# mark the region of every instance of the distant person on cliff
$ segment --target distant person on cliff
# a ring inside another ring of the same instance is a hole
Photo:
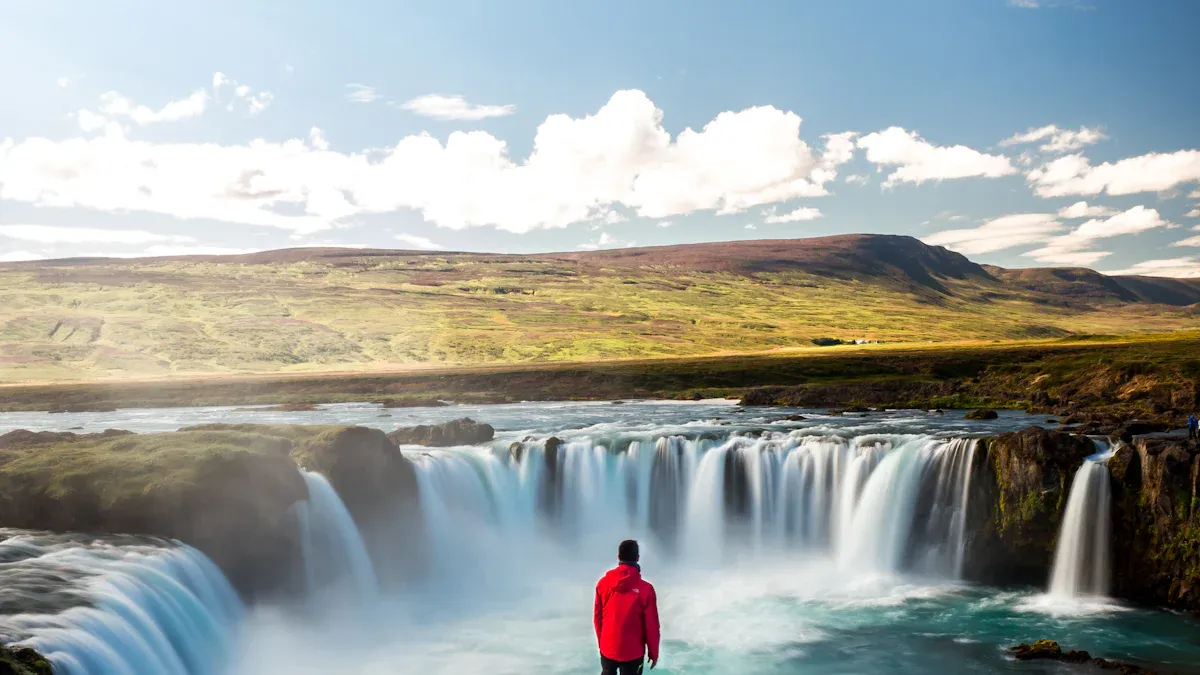
[[[1187,426],[1190,440],[1196,440],[1200,434],[1200,420],[1198,420],[1196,414],[1192,413],[1188,419]]]
[[[644,659],[648,657],[651,670],[655,668],[659,655],[660,629],[655,591],[652,585],[642,579],[639,564],[640,555],[638,543],[633,540],[625,540],[619,546],[617,567],[609,571],[597,584],[594,603],[594,624],[599,646],[603,675],[637,675],[642,672]]]

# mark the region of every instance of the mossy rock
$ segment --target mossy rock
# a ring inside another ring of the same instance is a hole
[[[52,675],[53,669],[49,661],[34,649],[26,647],[8,647],[0,644],[0,675]]]

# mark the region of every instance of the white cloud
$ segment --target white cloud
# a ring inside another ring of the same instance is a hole
[[[108,212],[146,212],[186,219],[204,219],[309,232],[326,229],[351,216],[414,209],[430,221],[452,229],[489,225],[517,233],[599,219],[617,207],[657,220],[699,211],[736,213],[753,207],[827,195],[826,184],[836,179],[838,166],[849,158],[851,133],[826,136],[824,151],[818,154],[800,137],[800,116],[768,106],[723,113],[699,130],[686,129],[673,139],[662,125],[662,112],[641,91],[620,91],[594,115],[578,118],[553,114],[536,129],[532,154],[521,162],[509,158],[507,143],[483,131],[452,132],[444,143],[427,134],[409,135],[387,150],[352,153],[333,152],[320,134],[279,142],[261,139],[234,145],[188,142],[162,143],[133,139],[120,126],[108,125],[100,135],[60,140],[33,138],[0,141],[0,198],[43,206],[90,208]],[[219,88],[234,86],[222,79]]]
[[[111,91],[101,95],[100,112],[111,118],[124,117],[140,125],[177,121],[202,115],[206,108],[208,100],[208,92],[200,88],[185,98],[169,102],[157,111],[143,105],[137,105],[119,93]]]
[[[809,221],[824,217],[819,209],[811,207],[800,207],[790,212],[783,214],[777,214],[776,208],[773,207],[762,212],[766,216],[765,223],[772,224],[805,221]]]
[[[1099,128],[1081,127],[1077,130],[1063,129],[1052,124],[1039,128],[1032,128],[1023,133],[1019,133],[998,143],[1003,147],[1047,141],[1038,148],[1044,152],[1053,153],[1071,152],[1096,143],[1107,138]]]
[[[508,116],[516,112],[516,105],[479,105],[469,103],[464,97],[457,95],[428,94],[414,98],[398,106],[400,108],[422,116],[443,120],[480,120],[488,118]]]
[[[1086,201],[1078,201],[1071,205],[1063,208],[1058,211],[1058,215],[1062,218],[1067,219],[1074,219],[1104,217],[1115,215],[1117,211],[1111,208],[1097,205],[1090,207]]]
[[[846,183],[862,185],[866,185],[870,180],[870,176],[865,174],[852,174],[846,176],[844,180]]]
[[[1180,278],[1200,278],[1200,259],[1193,257],[1180,257],[1182,258],[1147,260],[1136,264],[1129,268],[1102,272],[1107,275],[1133,275]]]
[[[858,140],[858,147],[867,150],[867,159],[881,168],[892,166],[899,167],[885,179],[884,187],[892,187],[901,182],[920,184],[927,181],[937,181],[973,177],[1000,177],[1016,173],[1016,169],[1007,157],[1000,155],[989,155],[962,145],[952,146],[936,146],[926,141],[915,132],[911,132],[899,127],[891,127],[886,130],[869,134]]]
[[[50,226],[30,224],[0,225],[0,236],[45,244],[76,243],[144,244],[157,242],[186,243],[195,242],[194,238],[188,236],[159,234],[140,230],[131,230]]]
[[[27,251],[12,251],[10,252],[0,253],[0,262],[15,262],[40,260],[44,259],[44,256]]]
[[[1175,247],[1200,247],[1200,236],[1195,236],[1175,242],[1171,245]],[[1200,228],[1192,228],[1196,231],[1200,231]]]
[[[752,224],[747,224],[746,226],[745,224],[745,229],[750,230],[755,230],[757,229],[756,225]]]
[[[377,88],[367,85],[359,83],[351,83],[346,85],[348,91],[346,95],[346,99],[352,102],[361,103],[370,103],[378,100],[382,97]]]
[[[1089,266],[1102,259],[1112,254],[1108,251],[1078,251],[1048,247],[1025,254],[1043,263],[1076,267],[1082,267]]]
[[[266,110],[274,100],[273,92],[265,91],[257,92],[250,87],[228,77],[220,72],[216,72],[213,77],[212,84],[214,98],[220,100],[222,91],[227,88],[231,91],[231,96],[226,102],[226,110],[233,111],[238,103],[243,104],[251,115],[256,115]]]
[[[657,223],[658,227],[665,228],[671,227],[674,223],[670,220],[664,220]]]
[[[597,239],[577,246],[578,249],[585,250],[597,250],[603,248],[624,248],[633,246],[635,241],[625,241],[619,240],[613,237],[606,232],[601,232]]]
[[[948,230],[928,235],[922,239],[926,244],[944,246],[952,250],[969,255],[993,252],[1017,246],[1041,242],[1063,229],[1062,225],[1053,214],[1035,213],[1025,213],[1002,216],[988,221],[976,228]]]
[[[1200,208],[1196,208],[1186,213],[1184,217],[1193,218],[1200,218]]]
[[[1157,211],[1140,205],[1105,219],[1090,219],[1068,234],[1047,239],[1044,247],[1024,254],[1043,262],[1062,264],[1088,264],[1108,255],[1108,252],[1084,251],[1098,240],[1118,236],[1143,232],[1151,229],[1173,227],[1171,223],[1162,219]]]
[[[409,234],[397,234],[394,238],[417,249],[426,250],[438,250],[446,248],[434,242],[427,238]]]
[[[69,86],[71,82],[70,78],[65,76],[61,76],[56,79],[57,85],[61,88],[65,88]]]
[[[1034,9],[1039,8],[1040,6],[1039,0],[1009,0],[1009,4],[1014,7]]]
[[[1124,195],[1145,192],[1162,192],[1183,184],[1200,180],[1200,150],[1182,150],[1172,153],[1152,153],[1094,166],[1081,154],[1066,155],[1029,172],[1027,176],[1038,195],[1044,197],[1056,197],[1072,195],[1098,195],[1102,193],[1113,195]]]

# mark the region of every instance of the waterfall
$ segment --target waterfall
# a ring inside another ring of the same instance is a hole
[[[1085,596],[1103,596],[1107,595],[1110,578],[1110,496],[1109,471],[1102,461],[1110,454],[1102,451],[1084,461],[1073,479],[1058,539],[1050,582],[1050,594],[1055,597],[1070,598]]]
[[[304,565],[310,593],[317,593],[329,590],[350,590],[361,601],[370,601],[378,596],[379,585],[367,549],[358,528],[346,507],[329,481],[319,473],[302,471],[308,489],[309,499],[296,505],[300,526]]]
[[[439,572],[478,570],[480,559],[509,556],[508,549],[553,542],[582,556],[611,557],[612,542],[632,536],[643,540],[643,549],[686,564],[707,565],[768,552],[800,551],[828,555],[847,569],[893,573],[915,568],[958,579],[962,574],[969,531],[970,481],[978,448],[975,440],[914,436],[884,435],[853,438],[768,432],[758,436],[732,435],[716,439],[675,436],[618,437],[588,436],[563,442],[548,454],[537,440],[520,443],[517,448],[467,448],[409,453],[417,467],[422,508]]]
[[[41,611],[0,616],[0,641],[17,641],[41,651],[60,675],[209,675],[224,671],[235,651],[235,632],[242,619],[243,608],[232,587],[213,563],[196,550],[166,542],[120,541],[118,546],[101,539],[80,542],[67,535],[21,534],[0,542],[0,559],[6,560],[0,581],[7,591],[33,600],[54,588],[58,605]],[[9,559],[13,551],[21,553],[18,560]]]

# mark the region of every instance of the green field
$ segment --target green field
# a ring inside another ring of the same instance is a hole
[[[678,248],[688,253],[649,259],[605,253],[527,256],[385,252],[284,252],[242,258],[74,261],[0,265],[0,382],[40,382],[262,373],[374,372],[457,366],[584,362],[813,349],[812,340],[821,337],[901,343],[971,343],[1181,330],[1200,326],[1194,307],[1115,298],[1100,291],[1068,294],[970,265],[969,273],[941,275],[936,261],[887,260],[874,250],[797,248],[769,254],[728,244]],[[955,255],[906,240],[941,256]]]

